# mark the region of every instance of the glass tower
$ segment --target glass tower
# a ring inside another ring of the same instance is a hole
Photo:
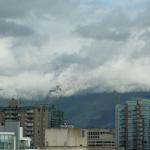
[[[129,102],[128,100],[124,106],[118,105],[116,107],[116,141],[117,145],[121,147],[125,147],[125,150],[150,150],[150,100],[142,99],[135,99],[130,101]]]
[[[48,109],[48,127],[51,128],[57,128],[61,126],[63,124],[64,120],[64,113],[56,108],[57,107],[53,106],[49,108]]]

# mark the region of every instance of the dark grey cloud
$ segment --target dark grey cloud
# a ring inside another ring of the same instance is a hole
[[[33,13],[36,15],[36,14],[41,15],[37,13],[46,14],[50,14],[57,15],[68,14],[68,10],[70,12],[71,9],[76,5],[78,1],[70,0],[43,0],[25,0],[27,1],[21,0],[11,0],[13,1],[7,0],[0,0],[0,17],[5,18],[21,18],[29,15]]]
[[[112,27],[112,28],[106,25],[107,26],[103,26],[100,24],[89,24],[91,25],[82,26],[78,27],[76,31],[78,33],[83,37],[86,38],[90,38],[100,40],[106,40],[121,41],[128,39],[130,36],[130,32],[128,31],[123,30]]]
[[[6,21],[2,19],[0,21],[0,36],[3,37],[11,36],[15,37],[28,36],[33,34],[34,32],[32,29],[24,25],[13,23],[15,22]]]
[[[149,16],[150,12],[150,3],[146,2],[144,3],[145,5],[143,6],[142,4],[142,9],[140,9],[139,3],[136,7],[136,5],[131,9],[129,5],[129,8],[115,7],[111,9],[110,10],[108,13],[103,16],[99,16],[95,22],[83,23],[76,28],[75,32],[79,34],[80,36],[84,38],[88,38],[100,40],[104,40],[123,41],[129,39],[134,30],[138,35],[138,33],[143,30],[147,30],[148,33],[148,29],[150,26]]]
[[[51,65],[53,69],[59,71],[63,71],[66,67],[67,69],[70,65],[74,64],[78,64],[79,66],[79,64],[83,65],[83,63],[87,60],[78,55],[74,53],[75,54],[63,54],[56,57],[53,61],[52,65]]]
[[[11,0],[13,1],[7,0],[0,0],[0,25],[1,35],[4,36],[23,36],[32,35],[33,31],[33,28],[36,28],[37,32],[40,30],[42,31],[43,29],[37,26],[37,28],[35,22],[46,20],[48,20],[51,18],[57,18],[57,16],[60,20],[62,17],[65,18],[69,17],[74,11],[74,7],[77,7],[78,1],[70,0],[55,0],[57,1],[49,0],[26,0],[28,1],[20,0]],[[37,34],[34,35],[36,36],[31,38],[37,38]],[[41,40],[45,40],[43,36]],[[42,36],[39,33],[38,36]]]
[[[118,41],[122,41],[126,40],[130,38],[130,29],[132,25],[132,21],[130,17],[127,13],[119,8],[113,8],[115,9],[109,10],[111,11],[104,16],[99,16],[99,18],[97,18],[98,21],[91,23],[79,25],[75,31],[77,33],[83,37],[86,38],[88,38],[100,40],[107,40]]]

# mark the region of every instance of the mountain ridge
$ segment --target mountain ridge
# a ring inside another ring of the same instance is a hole
[[[22,100],[22,105],[24,106],[28,106],[49,105],[54,105],[65,113],[65,118],[71,121],[71,123],[76,126],[74,127],[85,128],[114,128],[115,126],[115,106],[118,102],[119,103],[123,105],[127,100],[130,100],[136,98],[143,98],[150,99],[150,92],[137,92],[119,93],[113,92],[109,93],[105,92],[103,93],[83,94],[70,96],[68,97],[46,98],[43,97],[39,100],[34,99],[32,100]],[[0,98],[0,107],[7,106],[9,99],[6,99]]]

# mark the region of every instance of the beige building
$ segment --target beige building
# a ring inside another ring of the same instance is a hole
[[[61,147],[63,146],[68,147],[75,147],[80,146],[78,147],[87,146],[87,136],[86,131],[85,129],[69,128],[56,128],[58,129],[53,128],[51,129],[46,129],[45,134],[45,138],[46,144],[45,142],[46,147],[56,147],[54,146]]]
[[[115,147],[115,129],[87,129],[87,140],[88,146],[96,146],[111,147]]]
[[[45,142],[46,147],[40,150],[124,150],[124,148],[116,148],[114,142],[114,130],[110,129],[86,129],[68,128],[59,128],[55,129],[51,128],[53,129],[46,129],[45,134],[45,138],[46,144]],[[97,137],[94,136],[98,136],[100,134],[99,140],[97,141],[101,141],[101,145],[96,144],[97,140]],[[92,143],[92,145],[87,145],[90,143]],[[90,138],[89,136],[90,134]],[[91,136],[92,134],[92,138]],[[94,142],[94,146],[93,144]]]

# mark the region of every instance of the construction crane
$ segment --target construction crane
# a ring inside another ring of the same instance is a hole
[[[47,98],[57,98],[61,96],[61,92],[62,90],[60,86],[58,84],[57,86],[53,88],[48,91]]]

